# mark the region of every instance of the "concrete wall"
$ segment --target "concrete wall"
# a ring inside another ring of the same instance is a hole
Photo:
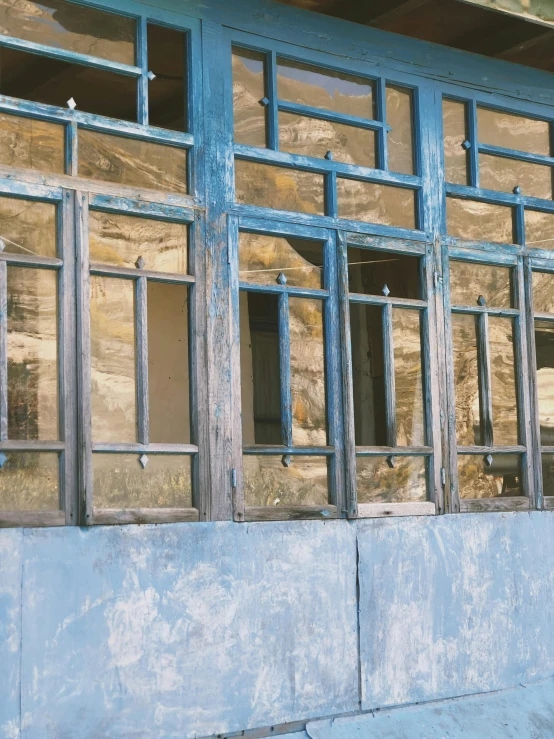
[[[0,736],[11,738],[194,737],[335,715],[365,709],[497,689],[554,673],[554,577],[549,555],[554,547],[554,513],[535,512],[378,520],[241,524],[223,523],[1,531],[0,541]]]

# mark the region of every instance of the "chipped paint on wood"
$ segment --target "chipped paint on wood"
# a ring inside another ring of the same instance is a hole
[[[18,739],[20,735],[20,686],[21,606],[23,531],[15,529],[3,531],[0,537],[0,705],[0,735],[6,739]]]

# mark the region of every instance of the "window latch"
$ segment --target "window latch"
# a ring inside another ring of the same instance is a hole
[[[446,472],[444,467],[441,467],[440,471],[440,475],[441,483],[443,487],[444,488],[446,484]]]

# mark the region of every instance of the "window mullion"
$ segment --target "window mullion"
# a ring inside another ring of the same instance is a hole
[[[489,327],[488,314],[486,311],[478,315],[477,319],[478,347],[478,369],[481,423],[481,442],[486,447],[493,447],[493,420],[491,381],[490,352],[489,339]]]
[[[278,311],[279,335],[280,379],[281,401],[281,417],[282,443],[287,447],[291,447],[293,443],[292,428],[292,407],[291,384],[290,336],[290,325],[289,302],[288,294],[284,291],[279,296],[279,307]]]
[[[140,125],[148,125],[149,121],[148,90],[148,72],[147,25],[147,20],[145,16],[141,16],[137,25],[137,48],[136,52],[137,56],[136,62],[141,71],[141,75],[138,79],[137,112],[137,119]]]
[[[4,260],[0,260],[0,441],[5,441],[8,437],[8,359],[7,306],[7,264]]]
[[[135,298],[136,310],[135,314],[136,328],[136,356],[137,378],[137,402],[138,424],[138,442],[145,445],[149,445],[149,401],[148,378],[148,334],[147,311],[147,279],[144,275],[136,279],[135,292]]]
[[[393,307],[391,303],[387,303],[382,308],[383,323],[384,380],[386,413],[386,440],[387,446],[393,448],[397,446],[396,407],[395,371],[394,360],[393,316],[392,315]]]

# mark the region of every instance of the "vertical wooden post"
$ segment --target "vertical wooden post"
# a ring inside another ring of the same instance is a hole
[[[4,441],[8,439],[8,342],[7,309],[7,265],[4,260],[0,260],[0,441]]]
[[[289,302],[287,292],[279,294],[278,303],[279,351],[280,361],[280,382],[281,416],[282,443],[289,447],[293,445],[292,425],[293,427],[292,414],[291,375],[290,346],[290,327]]]
[[[137,392],[138,442],[145,445],[149,444],[149,397],[148,374],[148,336],[147,313],[147,277],[141,276],[135,282],[135,300],[136,350]]]

